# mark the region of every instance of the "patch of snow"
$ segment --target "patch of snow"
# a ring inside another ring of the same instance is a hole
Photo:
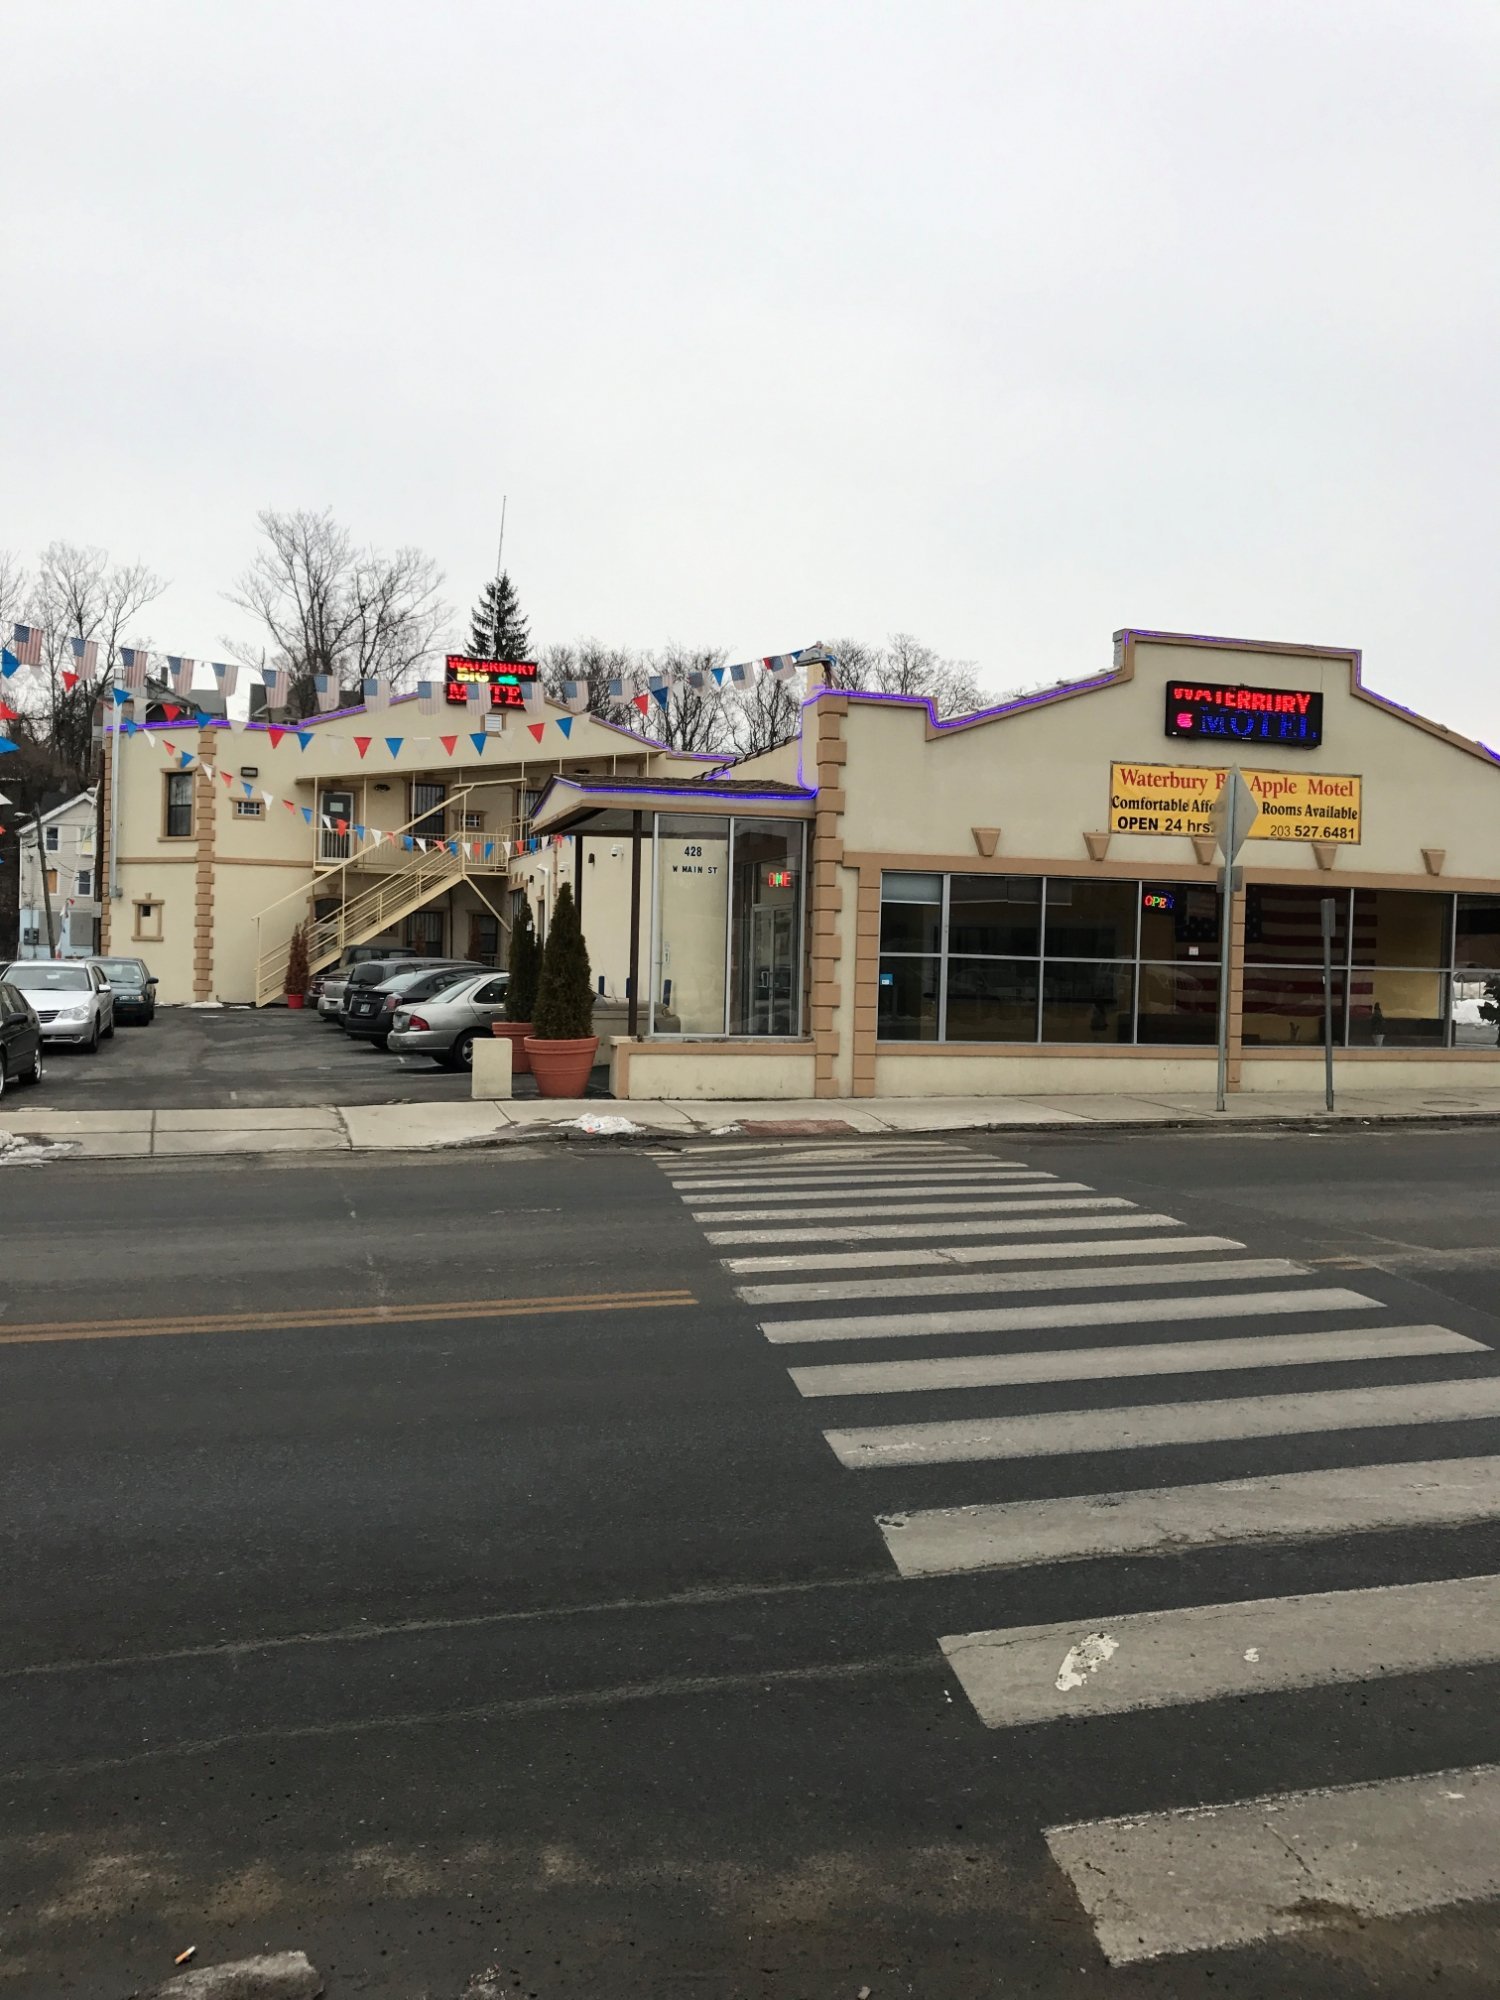
[[[643,1132],[645,1128],[622,1116],[612,1115],[586,1114],[567,1122],[563,1129],[573,1129],[591,1136],[617,1136],[634,1135]]]
[[[222,1001],[216,999],[189,1003],[184,1003],[185,1009],[189,1011],[218,1010],[223,1010],[226,1005]]]
[[[40,1164],[69,1155],[76,1149],[71,1144],[42,1142],[0,1129],[0,1166],[24,1166]]]
[[[734,1136],[739,1134],[741,1128],[736,1124],[730,1124],[710,1129],[709,1136]]]
[[[1055,1684],[1059,1692],[1066,1692],[1083,1685],[1088,1677],[1108,1661],[1119,1649],[1119,1641],[1106,1633],[1094,1633],[1068,1652],[1056,1677]]]

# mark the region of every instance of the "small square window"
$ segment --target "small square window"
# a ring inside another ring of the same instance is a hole
[[[162,924],[163,905],[161,901],[148,899],[135,902],[133,906],[135,923],[133,933],[134,941],[161,942],[163,937]]]
[[[263,801],[256,799],[241,798],[234,801],[234,817],[241,819],[263,819]]]

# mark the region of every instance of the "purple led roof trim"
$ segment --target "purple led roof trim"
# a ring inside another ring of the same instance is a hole
[[[816,788],[790,788],[774,792],[736,790],[731,793],[715,792],[713,779],[696,782],[692,792],[672,792],[672,796],[689,800],[714,796],[736,800],[783,802],[816,799]],[[566,788],[583,791],[634,795],[666,792],[674,782],[653,783],[648,780],[633,783],[622,781],[596,782],[586,777],[559,776],[550,779],[548,788]]]

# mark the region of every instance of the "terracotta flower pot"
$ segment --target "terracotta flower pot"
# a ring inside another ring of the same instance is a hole
[[[541,1096],[549,1098],[582,1098],[585,1094],[599,1039],[594,1036],[573,1040],[544,1040],[531,1036],[523,1044]]]
[[[532,1034],[532,1024],[499,1020],[491,1023],[491,1035],[496,1038],[509,1038],[512,1048],[512,1075],[530,1074],[531,1066],[524,1040]]]
[[[305,1007],[305,995],[300,993],[287,993],[285,997],[288,1008],[292,1010],[299,1010]]]

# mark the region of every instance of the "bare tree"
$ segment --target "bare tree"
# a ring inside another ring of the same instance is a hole
[[[29,597],[29,580],[19,558],[13,551],[0,549],[0,635],[8,644],[10,627],[16,622],[24,622],[24,609]]]
[[[607,647],[596,639],[586,639],[575,645],[552,645],[543,652],[540,663],[542,684],[554,698],[563,700],[565,683],[583,683],[586,688],[586,712],[607,723],[627,728],[640,719],[628,693],[623,690],[632,684],[641,665],[637,657],[624,649]],[[613,683],[620,682],[622,693],[616,694],[611,691]]]
[[[852,637],[836,641],[829,648],[838,663],[826,670],[828,685],[844,689],[930,697],[942,717],[971,713],[987,705],[988,699],[978,679],[974,663],[943,658],[910,634],[895,633],[885,647],[873,647]]]
[[[785,681],[758,675],[751,687],[733,690],[725,704],[725,717],[731,743],[737,758],[757,756],[796,739],[801,732],[801,680]]]
[[[300,718],[317,708],[316,676],[328,675],[344,698],[359,699],[363,679],[377,678],[393,689],[404,684],[435,649],[453,614],[440,595],[442,577],[433,560],[412,547],[388,555],[372,548],[359,549],[330,512],[264,510],[257,518],[265,542],[229,594],[229,601],[253,614],[271,637],[273,662],[290,672],[288,712]]]
[[[76,638],[95,644],[105,686],[118,668],[121,643],[131,621],[164,590],[166,582],[141,561],[111,565],[107,550],[55,540],[40,553],[35,576],[24,591],[25,621],[42,629],[42,675],[20,691],[28,712],[71,782],[84,784],[95,762],[91,728],[99,686],[75,676],[78,664],[69,641]]]

